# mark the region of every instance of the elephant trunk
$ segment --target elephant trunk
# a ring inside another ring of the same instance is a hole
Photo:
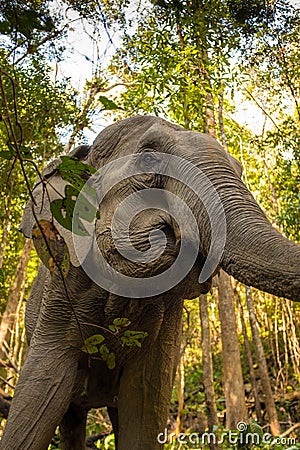
[[[230,176],[230,182],[226,181],[215,185],[222,202],[225,211],[227,232],[225,248],[221,262],[221,267],[228,273],[240,281],[246,284],[275,295],[300,302],[300,246],[290,241],[279,233],[266,218],[264,214],[242,182],[237,176]]]

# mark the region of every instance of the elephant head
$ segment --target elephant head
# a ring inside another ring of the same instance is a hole
[[[296,301],[300,301],[300,247],[280,234],[268,221],[251,194],[241,180],[240,164],[226,152],[215,139],[205,134],[185,130],[162,119],[150,116],[137,116],[111,125],[100,133],[91,147],[81,147],[72,154],[96,169],[73,212],[73,226],[79,218],[87,229],[86,237],[56,224],[69,249],[72,267],[63,284],[49,275],[41,290],[36,289],[32,298],[39,306],[35,321],[29,354],[18,385],[2,448],[8,450],[15,439],[14,429],[22,430],[22,448],[40,450],[46,448],[55,427],[61,420],[73,398],[78,367],[85,367],[90,377],[93,369],[85,359],[78,365],[81,342],[74,318],[74,311],[86,323],[92,321],[91,314],[101,329],[106,314],[118,310],[118,298],[121,305],[128,302],[131,311],[136,311],[136,323],[152,334],[147,351],[141,350],[141,356],[127,363],[123,354],[113,380],[119,380],[118,399],[121,450],[152,448],[161,448],[152,442],[166,419],[179,343],[182,298],[192,298],[209,290],[212,276],[221,268],[240,281],[264,291]],[[33,191],[38,207],[28,204],[21,227],[25,235],[30,238],[35,219],[53,220],[49,203],[63,195],[67,182],[62,179],[55,160],[44,172],[45,195],[42,183],[38,183]],[[79,214],[94,201],[97,210],[92,220],[87,221]],[[66,287],[70,290],[72,301],[66,300]],[[77,398],[76,408],[82,406]],[[43,441],[36,441],[41,433]],[[133,434],[125,435],[130,428]]]
[[[162,119],[150,116],[138,116],[117,123],[108,127],[98,135],[91,148],[84,146],[77,150],[77,156],[98,170],[93,180],[100,198],[100,217],[93,222],[94,241],[89,238],[73,238],[67,230],[59,228],[71,251],[71,259],[74,265],[81,264],[93,278],[109,290],[115,288],[115,293],[138,297],[151,296],[151,290],[145,289],[145,280],[155,277],[148,285],[155,284],[154,295],[172,287],[187,298],[192,298],[209,290],[211,277],[220,267],[243,283],[273,294],[299,301],[300,289],[299,269],[300,255],[299,247],[285,238],[271,225],[242,181],[240,164],[224,150],[214,138],[201,133],[185,130]],[[45,174],[53,173],[54,193],[62,190],[61,177],[55,172],[56,162]],[[23,231],[30,237],[34,218],[28,213],[23,222]],[[40,216],[49,216],[48,202],[44,199],[44,211]],[[205,265],[205,273],[200,274]],[[174,282],[168,283],[170,276]],[[180,248],[186,250],[180,254]]]

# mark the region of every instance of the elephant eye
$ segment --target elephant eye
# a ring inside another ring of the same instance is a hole
[[[159,163],[159,159],[154,153],[148,152],[146,152],[142,154],[140,160],[141,163],[148,168],[150,168]]]

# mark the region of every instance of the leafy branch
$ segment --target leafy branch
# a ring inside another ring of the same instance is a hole
[[[131,324],[130,320],[126,318],[114,318],[113,324],[109,325],[107,329],[103,327],[98,327],[100,328],[116,337],[122,347],[127,346],[131,347],[134,346],[141,348],[143,340],[148,336],[147,332],[128,330],[123,330]],[[106,338],[101,334],[94,334],[85,340],[83,345],[81,349],[84,352],[91,354],[99,354],[102,360],[106,361],[107,365],[109,369],[113,369],[115,366],[115,353],[109,351],[108,347],[103,342]]]
[[[22,156],[20,150],[22,144],[23,138],[23,130],[18,118],[17,99],[15,81],[12,76],[0,68],[0,86],[5,109],[6,113],[5,117],[2,117],[7,131],[8,137],[11,136],[16,153],[17,158],[20,162],[21,168],[28,191],[32,201],[35,205],[35,201],[31,190],[29,181],[26,172]],[[12,87],[13,95],[13,104],[15,120],[16,125],[20,132],[20,137],[18,141],[18,139],[11,119],[11,115],[6,94],[3,76],[5,76],[10,82]]]
[[[84,236],[88,235],[88,233],[80,219],[83,219],[91,223],[94,218],[99,218],[99,213],[96,207],[90,203],[87,199],[80,194],[87,181],[96,171],[92,166],[85,164],[73,157],[65,156],[61,157],[62,162],[58,165],[57,169],[63,179],[69,183],[65,186],[64,195],[59,199],[53,200],[50,205],[51,212],[56,220],[65,228],[79,235]],[[84,190],[93,197],[97,196],[95,192],[91,187],[87,185]],[[74,210],[77,205],[78,219],[73,222]]]
[[[88,94],[80,112],[77,118],[73,131],[70,136],[69,141],[65,149],[67,153],[74,144],[76,136],[86,127],[88,126],[89,121],[88,116],[91,110],[95,107],[95,102],[97,98],[103,107],[100,111],[104,111],[106,110],[111,111],[121,109],[115,102],[103,95],[97,95],[110,90],[119,85],[121,85],[124,83],[117,83],[105,88],[105,82],[102,82],[99,78],[95,78],[92,82],[87,82],[86,86]]]
[[[34,242],[42,251],[38,252],[39,256],[47,251],[49,256],[48,261],[48,268],[52,273],[56,266],[63,284],[66,296],[71,308],[78,326],[82,341],[84,343],[84,338],[81,327],[80,322],[78,318],[71,299],[69,295],[65,279],[69,269],[69,256],[67,247],[63,239],[52,223],[46,221],[40,222],[35,211],[36,203],[27,175],[22,155],[20,150],[23,139],[22,126],[19,121],[18,116],[17,96],[15,82],[12,76],[0,68],[0,87],[6,113],[3,119],[7,131],[8,137],[11,136],[12,140],[12,145],[16,153],[16,157],[20,164],[28,192],[32,201],[32,213],[36,222],[33,232],[33,238]],[[7,77],[12,86],[13,96],[13,106],[16,126],[20,129],[20,139],[17,138],[14,125],[11,119],[11,115],[4,84],[3,76]],[[58,261],[59,250],[64,249],[62,261]],[[40,242],[42,237],[43,244]]]

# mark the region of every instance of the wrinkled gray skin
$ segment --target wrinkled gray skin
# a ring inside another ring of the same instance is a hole
[[[66,280],[66,285],[85,338],[99,332],[106,334],[95,325],[106,327],[117,317],[127,317],[132,321],[131,329],[149,332],[141,348],[123,348],[107,334],[106,339],[107,346],[116,353],[116,368],[110,371],[101,359],[89,359],[81,350],[82,340],[73,312],[58,274],[51,275],[42,265],[27,304],[26,326],[30,344],[30,350],[18,383],[1,446],[1,450],[46,450],[56,428],[60,423],[61,449],[80,450],[85,448],[85,424],[87,411],[91,408],[107,406],[117,438],[119,450],[153,450],[161,448],[157,441],[157,435],[166,425],[172,387],[179,349],[183,298],[193,298],[210,290],[210,280],[201,286],[198,282],[198,276],[205,257],[208,223],[201,204],[197,204],[185,187],[170,179],[166,180],[149,175],[118,190],[112,190],[110,197],[100,208],[101,217],[96,226],[98,244],[108,259],[125,274],[139,274],[140,267],[125,260],[114,251],[108,229],[115,206],[132,191],[149,187],[165,188],[189,202],[198,223],[202,246],[195,266],[186,279],[169,292],[155,298],[135,299],[116,297],[93,283],[81,268],[72,266]],[[202,134],[184,130],[159,118],[148,116],[138,116],[112,125],[101,132],[89,150],[84,146],[77,151],[78,156],[98,169],[108,162],[126,154],[161,151],[185,158],[200,168],[212,182],[222,200],[227,220],[227,237],[225,250],[220,265],[225,271],[244,283],[276,295],[300,301],[300,249],[277,232],[270,224],[241,180],[239,164],[227,154],[213,138]],[[178,248],[178,233],[169,217],[152,212],[136,221],[132,230],[132,239],[139,249],[147,249],[149,232],[154,229],[163,229],[169,237],[166,254],[154,265],[144,268],[144,275],[160,272],[175,260]]]

